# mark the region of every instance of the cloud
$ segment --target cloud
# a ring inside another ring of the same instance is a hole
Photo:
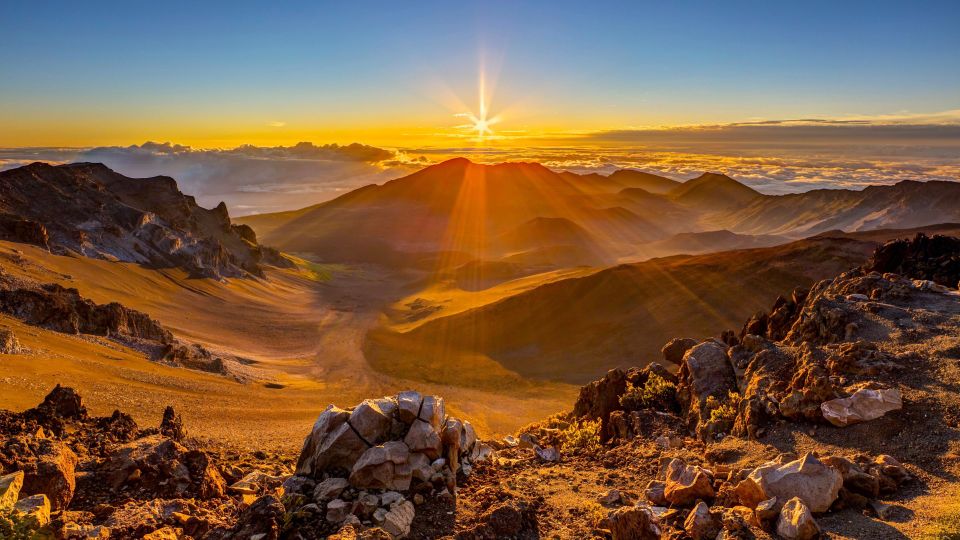
[[[278,121],[272,121],[267,124],[267,125],[271,127],[277,127],[277,128],[286,126],[286,122]]]

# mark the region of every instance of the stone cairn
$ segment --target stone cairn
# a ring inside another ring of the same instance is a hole
[[[307,510],[321,513],[332,527],[369,525],[379,527],[397,538],[408,534],[418,504],[430,497],[452,501],[456,494],[457,474],[469,476],[473,463],[487,458],[492,452],[491,447],[479,441],[472,425],[446,414],[443,398],[405,390],[394,396],[366,400],[351,409],[343,409],[330,405],[321,413],[304,443],[294,476],[284,481],[285,494],[303,496]]]

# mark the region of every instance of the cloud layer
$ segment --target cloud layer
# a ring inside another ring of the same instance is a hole
[[[535,146],[503,145],[481,148],[386,149],[354,143],[349,145],[300,143],[292,146],[264,147],[245,145],[232,149],[196,149],[178,144],[149,142],[139,145],[80,149],[58,148],[26,148],[0,149],[0,170],[38,161],[57,163],[80,161],[102,162],[125,175],[136,177],[164,175],[176,178],[183,192],[196,196],[200,204],[209,208],[224,200],[234,216],[300,208],[328,200],[354,188],[399,177],[430,164],[454,156],[465,156],[479,162],[536,161],[557,170],[608,173],[620,168],[638,169],[684,180],[706,171],[723,172],[768,194],[785,193],[821,188],[859,189],[870,185],[895,183],[904,180],[960,180],[960,124],[875,124],[872,120],[797,120],[665,129],[624,130],[579,134],[552,141],[536,141]]]

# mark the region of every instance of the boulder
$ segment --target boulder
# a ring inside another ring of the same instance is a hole
[[[430,423],[420,420],[415,420],[411,425],[409,430],[403,441],[411,452],[421,452],[427,455],[431,460],[440,457],[443,446],[440,435],[437,431]],[[457,449],[459,445],[460,434],[458,428],[455,441]]]
[[[159,430],[161,434],[174,440],[180,442],[185,438],[186,434],[181,416],[176,413],[172,406],[167,406],[164,411]]]
[[[637,505],[632,507],[622,507],[613,511],[608,515],[607,520],[611,534],[613,540],[659,540],[661,536],[661,531],[651,507]]]
[[[826,464],[840,472],[843,479],[843,487],[849,491],[870,498],[875,498],[879,496],[880,492],[880,482],[878,477],[867,473],[861,469],[858,465],[847,459],[839,456],[829,456],[821,460]]]
[[[754,510],[757,522],[763,525],[770,524],[778,515],[778,502],[776,497],[771,498],[760,502]]]
[[[23,491],[28,494],[43,494],[47,496],[53,511],[58,511],[66,508],[72,499],[76,488],[75,469],[78,462],[78,458],[71,449],[62,443],[51,439],[42,439],[35,455],[37,459],[25,467],[25,477],[23,483]]]
[[[788,501],[783,507],[778,518],[776,530],[778,535],[785,540],[812,540],[820,536],[820,530],[818,525],[814,519],[810,509],[804,503],[799,497],[794,497]]]
[[[336,467],[351,468],[355,462],[368,446],[346,422],[351,412],[329,405],[319,416],[305,442],[297,463],[296,474],[317,479],[327,467]]]
[[[6,475],[0,476],[0,513],[11,509],[16,503],[23,485],[24,479],[24,474],[21,470]]]
[[[446,418],[445,407],[443,398],[431,395],[428,395],[423,397],[418,418],[430,424],[434,429],[439,431],[443,423]]]
[[[826,512],[836,499],[843,484],[843,478],[839,471],[826,465],[815,456],[808,453],[800,459],[783,464],[771,462],[761,466],[754,470],[736,486],[736,493],[743,505],[755,509],[760,502],[775,497],[780,501],[787,501],[797,497],[813,512]]]
[[[44,400],[35,410],[46,416],[67,419],[76,419],[81,420],[87,418],[88,414],[80,396],[74,389],[57,384],[55,388],[46,396]]]
[[[369,445],[376,445],[386,440],[392,425],[392,413],[398,408],[392,400],[387,399],[371,400],[367,399],[352,410],[347,421],[356,433]]]
[[[419,392],[409,390],[399,392],[397,396],[398,410],[398,415],[401,421],[410,424],[418,417],[423,397]]]
[[[283,523],[285,511],[283,503],[274,495],[266,495],[257,499],[246,509],[241,512],[236,523],[226,538],[242,539],[278,540]]]
[[[325,517],[328,522],[336,524],[345,521],[350,513],[350,509],[352,505],[341,499],[333,499],[327,503]]]
[[[821,410],[824,418],[835,426],[842,427],[879,418],[889,412],[902,409],[902,400],[900,391],[896,389],[860,389],[849,397],[830,400],[821,404]]]
[[[726,400],[729,392],[737,390],[736,376],[727,356],[725,346],[715,341],[708,341],[694,346],[686,352],[680,365],[677,389],[678,398],[688,416],[688,423],[691,427],[698,426],[709,414],[706,409],[707,398],[712,397],[722,401]]]
[[[534,449],[535,456],[544,462],[556,462],[560,460],[560,452],[556,447],[552,446],[542,447],[537,445]]]
[[[690,504],[700,499],[711,499],[716,495],[712,485],[712,480],[705,470],[695,465],[687,465],[682,459],[672,459],[666,469],[666,479],[663,497],[673,505],[682,506]]]
[[[650,503],[656,506],[668,506],[669,502],[665,496],[665,489],[666,485],[663,481],[651,480],[648,483],[645,489],[644,494]]]
[[[722,527],[722,521],[711,513],[708,506],[701,500],[690,512],[684,522],[684,529],[693,540],[714,540]]]
[[[51,504],[48,498],[43,494],[36,494],[22,499],[15,504],[13,508],[13,513],[17,515],[21,520],[30,524],[32,528],[38,528],[43,527],[50,523]]]
[[[604,377],[581,387],[578,399],[574,407],[573,414],[577,417],[584,417],[601,420],[601,430],[600,434],[601,442],[605,442],[611,438],[612,434],[608,424],[609,416],[611,412],[622,409],[619,400],[626,390],[627,381],[625,372],[620,369],[612,369]]]
[[[669,364],[680,365],[686,352],[693,347],[697,345],[697,341],[690,338],[674,338],[662,347],[661,352],[664,360]]]

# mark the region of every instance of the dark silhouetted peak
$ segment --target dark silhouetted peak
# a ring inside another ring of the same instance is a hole
[[[664,194],[680,185],[680,182],[661,176],[641,171],[629,169],[624,169],[613,172],[608,178],[616,182],[621,185],[626,189],[638,188],[650,193],[657,194]]]

